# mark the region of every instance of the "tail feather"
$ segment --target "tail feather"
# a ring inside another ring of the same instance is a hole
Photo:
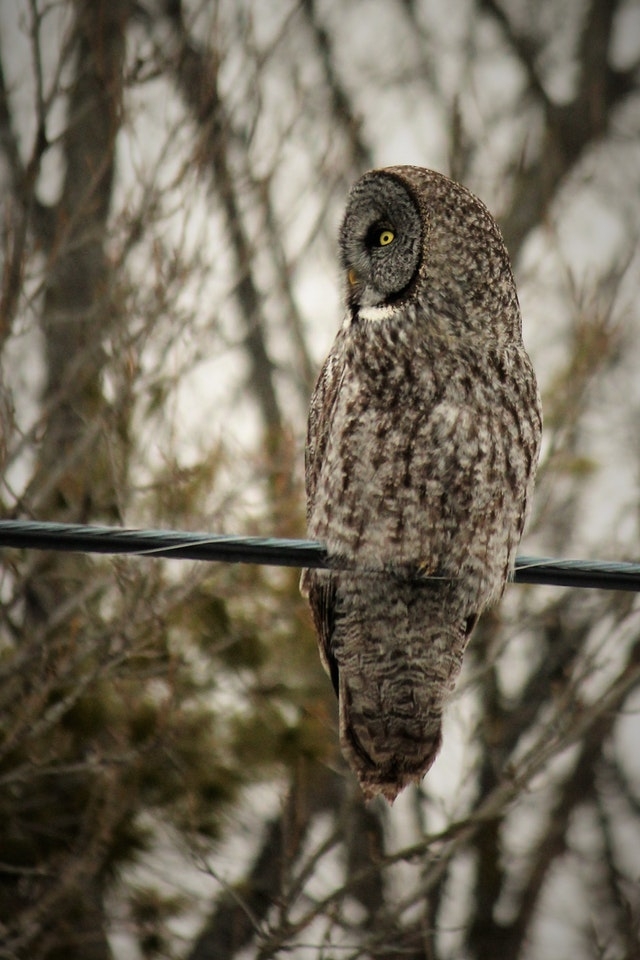
[[[420,781],[434,762],[442,741],[442,713],[461,668],[463,654],[478,613],[470,607],[469,600],[453,581],[420,581],[386,573],[365,574],[307,570],[303,575],[303,591],[308,597],[317,631],[322,660],[331,677],[339,702],[341,750],[358,778],[366,799],[382,794],[390,803],[407,784]]]
[[[381,793],[390,803],[410,782],[419,782],[433,764],[442,743],[442,713],[460,670],[467,637],[464,632],[441,628],[423,628],[420,644],[414,643],[402,650],[389,649],[386,656],[377,655],[374,663],[369,655],[350,657],[340,663],[339,702],[341,748],[357,777],[367,800]],[[369,643],[364,635],[358,645],[366,650]]]

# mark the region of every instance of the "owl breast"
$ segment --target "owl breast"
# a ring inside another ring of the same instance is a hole
[[[374,569],[393,567],[419,568],[427,575],[468,581],[471,602],[483,605],[501,592],[521,534],[523,503],[526,499],[535,447],[534,426],[516,412],[525,404],[512,377],[502,386],[497,372],[489,379],[491,371],[513,366],[515,358],[478,356],[449,342],[445,353],[427,337],[422,341],[402,329],[401,320],[397,330],[391,322],[382,328],[366,323],[352,324],[340,344],[342,375],[317,486],[318,493],[309,518],[309,533],[325,541],[331,551]],[[528,436],[530,460],[511,462],[510,445],[520,444]]]

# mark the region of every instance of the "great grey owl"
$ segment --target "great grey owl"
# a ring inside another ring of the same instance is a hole
[[[522,342],[520,309],[508,256],[497,225],[485,206],[468,190],[443,175],[419,167],[397,166],[367,173],[352,186],[339,238],[346,293],[346,316],[319,377],[310,405],[305,462],[308,536],[325,541],[334,569],[303,571],[301,587],[310,604],[322,658],[339,698],[340,745],[368,800],[380,793],[391,802],[408,783],[422,779],[440,748],[442,711],[460,670],[465,647],[481,611],[501,596],[514,562],[530,503],[541,438],[541,412],[534,372]]]

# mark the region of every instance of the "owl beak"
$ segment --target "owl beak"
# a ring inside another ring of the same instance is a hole
[[[347,300],[352,309],[356,309],[360,301],[362,294],[362,283],[358,274],[354,268],[350,268],[347,272]]]
[[[352,307],[356,307],[360,303],[360,299],[362,296],[362,281],[352,266],[347,272],[347,300]]]

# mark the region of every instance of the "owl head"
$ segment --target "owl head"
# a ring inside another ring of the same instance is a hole
[[[399,314],[407,306],[417,306],[442,321],[449,320],[448,333],[469,329],[477,320],[478,333],[486,334],[488,317],[492,334],[519,335],[520,317],[515,286],[507,253],[497,224],[483,203],[464,187],[441,174],[424,168],[409,166],[395,166],[369,172],[359,179],[351,189],[340,233],[340,258],[346,282],[346,302],[352,319],[383,321]]]

